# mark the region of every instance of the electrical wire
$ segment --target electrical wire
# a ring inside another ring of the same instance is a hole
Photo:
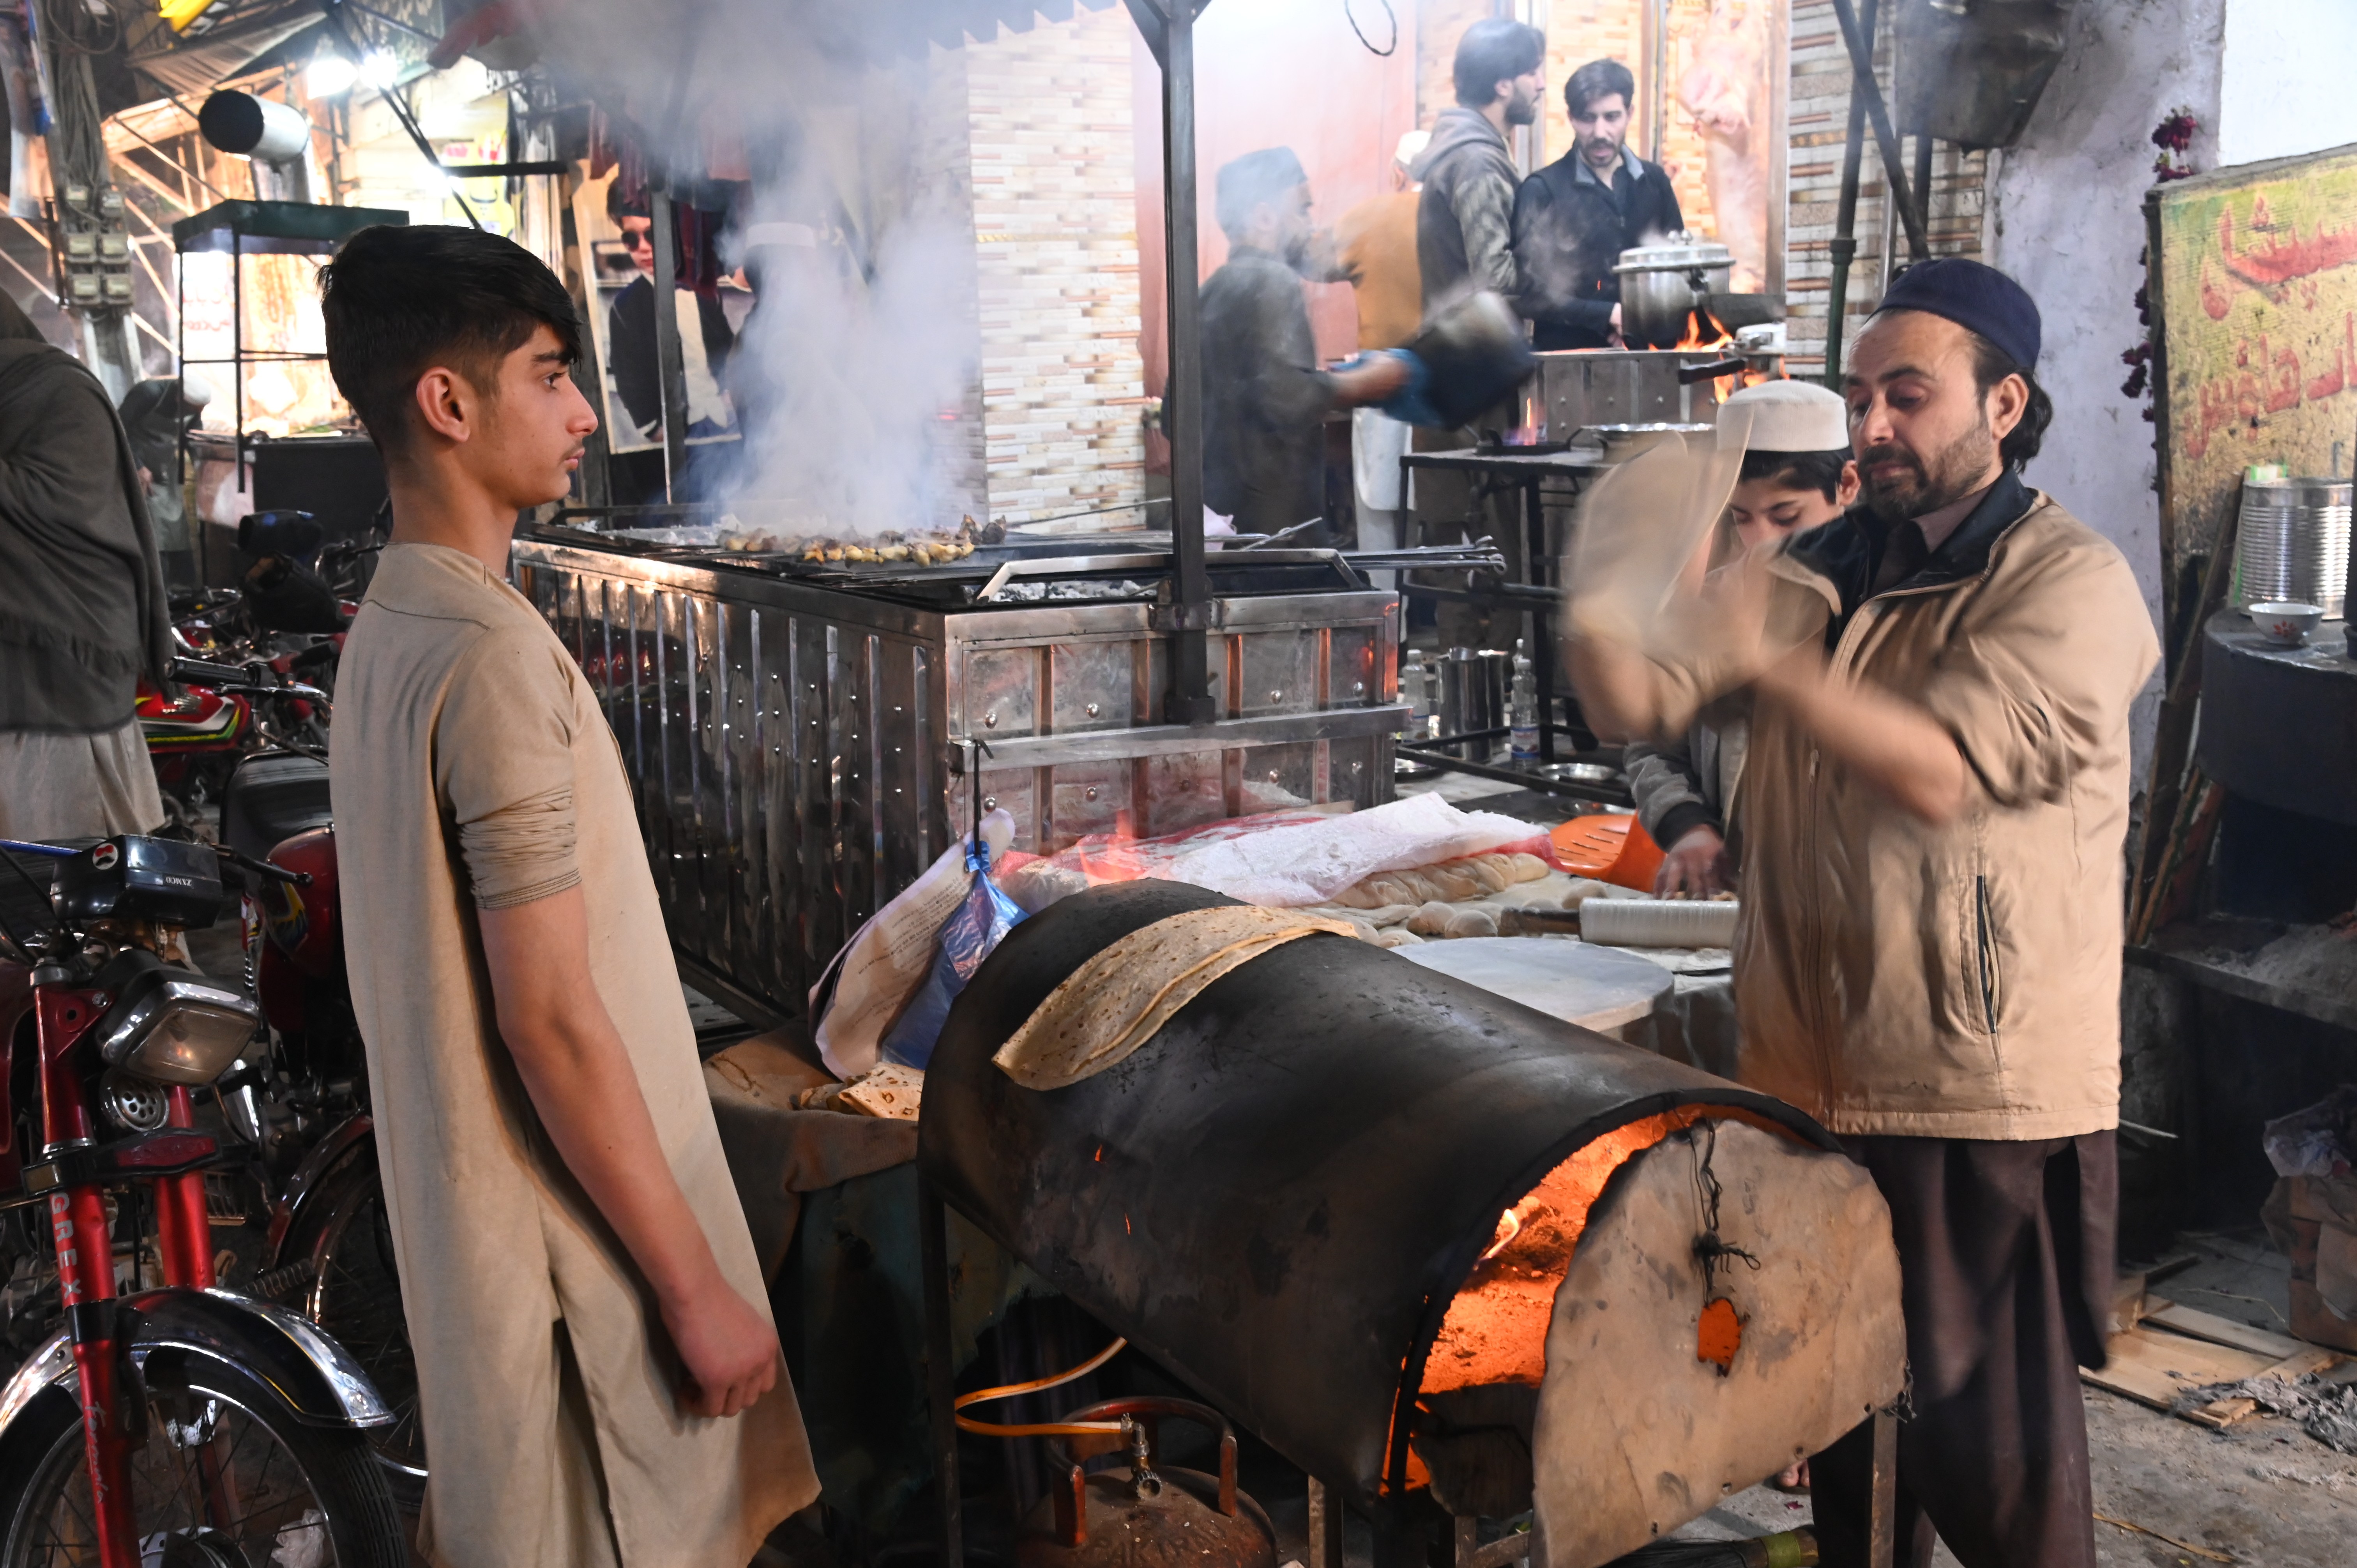
[[[1047,1390],[1078,1380],[1102,1367],[1127,1346],[1125,1338],[1117,1338],[1093,1358],[1062,1373],[1032,1381],[982,1390],[959,1396],[953,1401],[953,1412],[962,1412],[969,1406]],[[1124,1421],[1103,1421],[1031,1423],[1006,1425],[985,1423],[955,1413],[954,1422],[960,1430],[983,1435],[1006,1437],[1120,1434],[1126,1428]]]
[[[1395,52],[1400,40],[1400,33],[1398,18],[1390,0],[1379,0],[1391,25],[1391,37],[1389,44],[1382,48],[1376,48],[1358,23],[1353,7],[1353,0],[1341,0],[1346,18],[1361,42],[1371,53],[1380,58],[1388,58]]]

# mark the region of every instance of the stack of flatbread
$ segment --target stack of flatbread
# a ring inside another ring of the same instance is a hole
[[[1243,905],[1186,911],[1135,930],[1097,952],[1057,986],[993,1058],[996,1065],[1018,1083],[1038,1091],[1063,1088],[1107,1069],[1135,1051],[1170,1018],[1217,979],[1283,943],[1314,934],[1356,935],[1349,924],[1300,912]]]

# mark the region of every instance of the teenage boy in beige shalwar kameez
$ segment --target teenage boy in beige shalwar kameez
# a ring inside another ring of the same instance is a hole
[[[349,242],[323,281],[331,367],[387,457],[395,529],[342,659],[332,778],[352,994],[369,1053],[377,1135],[419,1379],[430,1474],[423,1545],[440,1565],[705,1567],[746,1563],[771,1528],[818,1491],[800,1418],[780,1367],[756,1258],[721,1149],[618,750],[580,671],[541,617],[501,577],[517,510],[560,496],[595,418],[568,375],[578,336],[563,286],[519,246],[463,229],[365,230]]]

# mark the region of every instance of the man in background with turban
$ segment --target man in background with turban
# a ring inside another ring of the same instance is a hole
[[[2123,854],[2130,793],[2129,708],[2158,661],[2158,639],[2133,571],[2115,546],[2018,477],[2037,451],[2052,407],[2034,378],[2042,331],[2036,306],[2014,280],[1976,262],[1940,257],[1896,277],[1854,349],[1841,381],[1865,504],[1819,529],[1727,567],[1667,608],[1679,635],[1660,636],[1637,593],[1577,592],[1568,652],[1585,711],[1600,730],[1651,738],[1674,733],[1714,698],[1748,688],[1753,703],[1734,973],[1741,1081],[1809,1111],[1870,1172],[1888,1204],[1902,1272],[1912,1412],[1897,1437],[1898,1562],[1930,1568],[1937,1533],[1967,1568],[2093,1568],[2092,1488],[2079,1367],[2103,1365],[2115,1255]],[[1873,1440],[1864,1425],[1812,1462],[1815,1523],[1826,1568],[1865,1564]],[[1665,520],[1589,515],[1582,528],[1641,527]]]
[[[1239,532],[1268,533],[1324,515],[1321,424],[1329,410],[1382,402],[1405,384],[1409,371],[1400,360],[1381,354],[1355,367],[1330,371],[1320,369],[1302,285],[1313,268],[1320,278],[1332,269],[1330,259],[1312,263],[1320,241],[1311,224],[1312,199],[1306,172],[1289,147],[1249,153],[1222,167],[1217,177],[1216,214],[1230,246],[1228,260],[1206,281],[1201,293],[1205,505],[1232,520]]]

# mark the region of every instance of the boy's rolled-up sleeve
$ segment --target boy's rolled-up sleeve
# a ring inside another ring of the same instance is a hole
[[[434,731],[434,769],[439,803],[456,828],[471,895],[479,908],[511,908],[560,893],[579,884],[574,806],[573,712],[568,673],[558,652],[541,639],[503,629],[488,630],[459,663],[446,692]]]

